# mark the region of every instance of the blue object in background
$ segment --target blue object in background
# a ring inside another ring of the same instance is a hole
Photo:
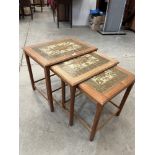
[[[98,9],[94,9],[96,10],[90,10],[90,14],[92,15],[96,15],[100,14],[100,10]]]
[[[103,15],[103,14],[102,10],[101,12],[98,8],[94,10],[90,10],[90,15],[95,16]]]

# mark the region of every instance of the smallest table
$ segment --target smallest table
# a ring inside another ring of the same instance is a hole
[[[91,142],[94,138],[101,113],[105,104],[108,102],[112,103],[116,108],[117,106],[118,111],[112,115],[120,116],[119,115],[124,105],[127,98],[134,83],[134,75],[131,73],[122,68],[117,66],[107,70],[96,76],[95,76],[88,80],[84,82],[79,85],[79,89],[83,92],[89,97],[96,103],[96,111],[92,127],[90,129],[90,140]],[[115,102],[110,101],[111,99],[122,91],[124,91],[122,90],[126,89],[126,91],[121,102],[119,106],[114,103]],[[70,109],[71,114],[74,110],[75,109]],[[69,115],[72,117],[73,117],[73,115]],[[69,118],[72,120],[73,120],[73,118]],[[73,107],[75,106],[70,106]]]

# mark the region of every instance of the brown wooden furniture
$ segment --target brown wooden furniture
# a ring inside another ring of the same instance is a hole
[[[45,79],[46,83],[47,99],[50,106],[51,111],[54,111],[53,101],[52,94],[53,90],[52,92],[50,77],[50,66],[76,57],[79,56],[92,52],[97,50],[97,48],[84,42],[77,39],[71,37],[67,37],[67,38],[57,40],[40,44],[28,46],[23,48],[23,49],[25,53],[26,60],[29,72],[31,83],[33,90],[37,89],[37,86],[36,88],[35,83],[41,80]],[[34,81],[33,75],[30,62],[30,58],[31,58],[35,61],[44,69],[45,77],[45,78],[38,80]]]
[[[93,141],[96,131],[100,129],[114,116],[119,116],[123,108],[125,103],[134,83],[134,75],[121,67],[116,66],[109,69],[108,69],[101,73],[79,84],[77,88],[82,92],[88,96],[96,105],[96,111],[93,122],[92,126],[91,126],[81,118],[79,118],[79,120],[90,132],[90,138],[89,136],[90,141]],[[98,125],[100,118],[102,112],[106,104],[107,104],[110,103],[118,110],[114,112],[111,112],[111,114],[107,119],[103,125],[102,123],[99,127]],[[74,108],[74,99],[72,96],[76,97],[75,96],[75,92],[71,94],[71,99],[69,113],[70,113],[69,124],[73,126]],[[122,99],[119,105],[118,105],[112,101],[112,98],[119,94],[121,92],[122,92],[122,91],[126,89],[126,90]],[[64,93],[65,89],[62,89],[62,100],[63,106],[65,109],[65,95]],[[66,84],[63,81],[62,86]]]
[[[61,78],[62,82],[62,107],[65,108],[65,81],[70,87],[70,114],[69,123],[72,127],[73,123],[74,111],[74,105],[76,88],[78,88],[83,92],[96,103],[96,113],[94,119],[94,121],[92,127],[87,126],[90,132],[90,140],[91,142],[94,138],[99,120],[100,116],[100,115],[105,104],[109,102],[113,105],[118,108],[118,111],[112,115],[119,115],[123,107],[131,89],[134,83],[134,75],[131,73],[120,67],[114,67],[118,62],[114,60],[108,58],[97,52],[92,52],[94,53],[84,55],[74,59],[55,65],[51,67],[51,70]],[[112,103],[111,99],[125,89],[126,89],[127,87],[127,89],[123,98],[120,105],[118,107],[113,101]],[[108,60],[110,61],[105,61]]]
[[[119,116],[125,103],[128,96],[134,83],[134,75],[131,73],[120,67],[114,67],[110,69],[109,69],[102,73],[86,81],[79,85],[79,89],[92,99],[96,104],[96,111],[94,119],[93,124],[90,130],[90,140],[91,142],[94,138],[98,124],[100,117],[102,111],[106,103],[110,102],[119,109],[118,110],[116,113],[112,114],[118,116]],[[111,100],[111,102],[110,101],[111,99],[122,91],[124,91],[122,90],[126,89],[126,91],[119,106],[114,103]],[[71,115],[70,116],[71,126],[73,123],[73,118],[74,108],[74,104],[71,102],[72,103],[70,111]]]
[[[72,127],[73,123],[74,113],[74,102],[75,98],[76,88],[80,89],[82,93],[83,92],[96,103],[96,111],[93,123],[91,127],[87,125],[90,132],[90,140],[91,142],[94,138],[97,128],[101,113],[106,104],[109,102],[117,108],[117,112],[113,113],[112,116],[119,116],[134,83],[134,75],[131,73],[120,67],[116,66],[118,63],[118,61],[110,58],[98,52],[96,52],[97,48],[82,41],[80,41],[74,38],[69,37],[67,38],[61,39],[45,43],[34,45],[28,46],[23,48],[25,55],[29,72],[31,83],[33,90],[37,89],[48,101],[51,111],[54,111],[53,100],[52,93],[58,89],[62,88],[62,102],[61,102],[63,109],[66,109],[65,89],[65,82],[69,85],[70,89],[70,98],[69,119],[69,123]],[[37,62],[44,70],[45,78],[34,81],[32,70],[30,62],[30,58]],[[57,89],[52,91],[50,76],[54,75],[58,75],[61,79],[61,87]],[[35,84],[35,83],[45,79],[46,87],[47,97],[39,91]],[[119,106],[110,100],[126,88],[126,91],[121,102]],[[50,70],[56,74],[50,75]]]
[[[48,7],[50,4],[53,14],[53,18],[55,23],[56,12],[57,8],[57,4],[56,0],[50,0],[48,1],[47,2]]]
[[[19,0],[19,5],[20,17],[21,15],[23,19],[25,15],[26,16],[29,16],[30,15],[32,20],[33,18],[33,8],[30,0]],[[26,8],[29,8],[30,10],[30,14],[26,14],[25,13],[24,9]]]
[[[53,66],[51,67],[52,71],[53,71],[61,78],[70,85],[73,86],[75,86],[80,83],[90,78],[95,75],[96,75],[105,70],[119,63],[117,62],[119,61],[110,58],[101,53],[97,52],[92,52],[94,53],[86,54],[84,55],[61,63]]]
[[[42,8],[41,9],[41,13],[43,11],[44,1],[45,0],[33,0],[33,4],[32,4],[34,7],[34,12],[35,10],[35,6]]]
[[[129,29],[130,30],[135,31],[135,0],[127,0],[125,9],[124,14],[123,21],[122,25],[123,25],[125,29]]]
[[[70,26],[72,29],[72,0],[56,0],[57,12],[57,26],[59,29],[59,22],[64,21],[69,21],[70,22]],[[60,12],[64,11],[63,12],[63,13]]]
[[[51,69],[55,74],[61,78],[62,82],[62,107],[65,107],[65,82],[69,85],[70,89],[71,98],[70,103],[71,101],[70,105],[73,106],[69,108],[72,109],[73,109],[74,104],[75,96],[76,89],[78,85],[79,84],[84,81],[104,71],[105,70],[118,64],[118,61],[111,59],[106,56],[103,55],[103,54],[96,52],[92,52],[94,53],[84,55],[62,63],[52,66]],[[70,118],[74,118],[73,117],[73,110],[70,114]],[[70,125],[72,125],[73,124],[73,120],[71,119],[70,120]]]

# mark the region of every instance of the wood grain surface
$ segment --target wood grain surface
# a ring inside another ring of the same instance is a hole
[[[119,62],[106,56],[105,55],[98,52],[94,52],[71,60],[55,65],[51,67],[51,70],[66,82],[72,86],[74,86],[102,72],[107,69],[112,67],[118,64]],[[84,59],[85,61],[82,60]],[[89,54],[89,58],[88,56]],[[75,74],[76,73],[78,74]]]
[[[107,87],[107,89],[102,92],[101,91],[97,91],[97,90],[94,85],[91,84],[92,80],[91,82],[92,79],[90,79],[82,83],[78,86],[82,92],[83,91],[86,94],[92,99],[96,102],[101,104],[104,105],[107,101],[111,100],[111,99],[122,91],[134,82],[134,78],[135,79],[133,74],[122,68],[118,66],[113,68],[115,68],[115,69],[120,71],[124,74],[126,74],[126,77],[122,78],[124,79],[119,80],[114,80],[111,86]],[[104,84],[99,87],[105,87],[105,84]],[[100,74],[98,75],[97,76],[101,75]],[[104,73],[100,73],[102,74]],[[115,77],[113,78],[115,79]]]
[[[97,50],[97,48],[96,47],[85,42],[72,37],[66,37],[62,39],[59,39],[52,41],[44,43],[37,44],[35,45],[27,46],[23,48],[24,52],[34,60],[42,66],[45,67],[45,66],[49,66],[65,61],[85,54],[90,53]],[[50,46],[55,45],[55,46],[59,44],[60,46],[62,42],[63,43],[67,43],[65,42],[70,42],[76,46],[80,46],[78,50],[78,48],[74,50],[69,49],[71,47],[66,47],[67,49],[64,47],[58,46],[61,48],[60,52],[64,51],[64,53],[59,53],[59,50],[56,46],[55,49],[57,49],[57,56],[56,54],[51,56],[50,55],[46,55],[48,54],[41,49],[46,48],[48,49]],[[68,50],[70,50],[70,52],[65,52]]]

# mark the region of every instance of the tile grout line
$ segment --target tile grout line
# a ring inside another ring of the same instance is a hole
[[[23,48],[24,47],[25,47],[27,40],[30,28],[30,25],[31,21],[29,21],[28,29],[26,34],[26,38],[24,44]],[[20,67],[21,69],[23,59],[23,55],[24,55],[22,51],[22,56],[20,62],[19,71],[20,73]]]

